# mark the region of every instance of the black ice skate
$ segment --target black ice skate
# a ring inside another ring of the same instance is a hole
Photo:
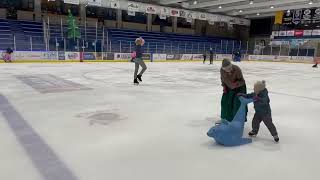
[[[142,75],[137,75],[137,79],[141,82],[142,82]]]
[[[274,136],[274,140],[277,144],[279,141],[279,137],[278,136]]]
[[[318,68],[318,64],[316,64],[311,67],[315,68]]]
[[[139,85],[139,83],[137,79],[134,80],[134,85]]]
[[[257,133],[256,133],[252,131],[251,132],[250,131],[248,135],[251,137],[256,137],[257,135]]]

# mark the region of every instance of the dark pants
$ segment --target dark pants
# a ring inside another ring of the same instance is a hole
[[[221,118],[231,122],[238,111],[241,104],[241,103],[238,96],[237,95],[238,93],[247,94],[246,85],[244,85],[240,87],[232,90],[228,89],[227,93],[224,93],[221,99]]]
[[[262,115],[260,115],[256,113],[254,116],[252,123],[253,132],[256,134],[258,134],[260,126],[260,123],[263,121],[266,126],[269,130],[272,136],[276,136],[278,135],[277,130],[274,124],[273,123],[271,115],[266,115],[268,116]]]
[[[203,63],[205,63],[206,59],[205,55],[204,57],[204,59]]]
[[[141,58],[137,58],[135,59],[134,60],[135,64],[134,79],[137,79],[138,72],[139,70],[139,66],[143,67],[142,68],[141,72],[138,74],[142,76],[144,72],[145,72],[147,68],[144,62]]]
[[[213,64],[213,55],[210,55],[210,64]]]

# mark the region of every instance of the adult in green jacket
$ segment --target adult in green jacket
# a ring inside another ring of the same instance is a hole
[[[239,108],[241,104],[237,95],[239,93],[247,94],[246,84],[241,70],[238,66],[232,64],[229,59],[224,59],[222,63],[222,66],[220,70],[221,80],[223,88],[223,95],[221,101],[221,118],[230,122],[232,121]]]

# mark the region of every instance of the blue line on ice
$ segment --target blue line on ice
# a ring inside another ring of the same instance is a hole
[[[16,137],[19,142],[24,149],[36,168],[42,176],[44,180],[77,180],[76,176],[71,171],[66,165],[55,153],[51,147],[42,139],[40,135],[36,133],[34,129],[28,123],[17,111],[10,103],[7,98],[0,94],[0,111],[3,115]]]

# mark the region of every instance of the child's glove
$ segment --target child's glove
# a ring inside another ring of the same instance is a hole
[[[254,102],[259,101],[261,99],[257,96],[254,96],[253,98]]]

